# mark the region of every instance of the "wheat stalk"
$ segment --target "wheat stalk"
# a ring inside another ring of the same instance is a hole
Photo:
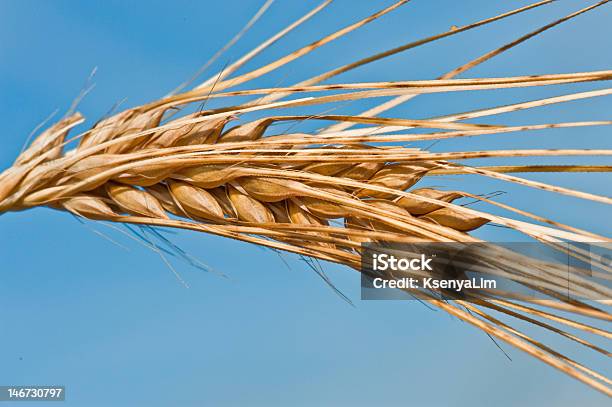
[[[493,124],[466,124],[459,121],[612,94],[611,88],[420,120],[376,117],[381,113],[420,94],[553,85],[611,80],[612,71],[588,72],[497,78],[452,79],[457,75],[553,27],[607,3],[602,1],[544,26],[455,69],[437,80],[319,85],[321,81],[376,60],[551,3],[540,2],[411,43],[341,67],[292,86],[231,91],[227,90],[262,76],[396,9],[408,1],[401,1],[267,65],[231,79],[230,75],[260,52],[330,4],[328,0],[213,77],[189,90],[106,117],[88,130],[68,139],[69,130],[85,121],[79,113],[70,114],[41,133],[0,176],[0,213],[47,206],[89,219],[150,226],[195,230],[346,265],[359,271],[362,242],[480,242],[468,233],[488,223],[504,226],[556,247],[563,241],[611,242],[608,238],[463,191],[451,191],[418,187],[421,178],[438,175],[474,174],[575,197],[610,204],[611,198],[521,178],[507,173],[546,172],[610,172],[611,165],[527,165],[475,167],[450,161],[487,157],[610,156],[612,150],[557,149],[432,152],[398,146],[397,142],[488,136],[550,128],[604,126],[612,121],[553,123],[507,127]],[[608,357],[609,352],[585,339],[554,326],[553,322],[610,340],[610,331],[554,313],[560,311],[608,322],[612,316],[603,308],[563,297],[566,271],[546,264],[524,265],[516,254],[500,251],[497,256],[483,259],[501,275],[533,288],[559,301],[535,301],[543,309],[525,305],[534,301],[511,293],[443,301],[431,292],[418,292],[417,296],[610,396],[612,383],[603,375],[571,359],[485,312],[487,308],[551,331]],[[316,116],[274,114],[274,110],[390,96],[396,97],[357,116],[323,114]],[[338,122],[316,134],[294,133],[269,135],[273,123],[305,120]],[[217,109],[197,110],[175,118],[175,114],[207,99],[259,95],[254,101]],[[456,204],[457,199],[469,197],[532,219],[529,223]],[[576,289],[586,297],[610,298],[610,289],[576,275]],[[230,122],[250,112],[261,112],[264,117],[232,127]],[[579,258],[585,254],[570,245],[569,254]],[[406,132],[413,128],[438,130],[419,134]],[[279,101],[306,92],[316,95]],[[73,150],[65,151],[73,142],[79,142]],[[347,130],[356,123],[366,127]]]

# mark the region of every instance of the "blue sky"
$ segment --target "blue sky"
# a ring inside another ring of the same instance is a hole
[[[241,405],[424,406],[606,405],[609,400],[575,381],[503,344],[513,361],[509,362],[486,335],[459,321],[414,302],[359,301],[359,275],[340,266],[325,264],[325,269],[339,288],[355,301],[355,308],[346,304],[296,257],[279,255],[244,243],[188,232],[169,236],[182,248],[230,277],[226,279],[174,262],[176,269],[192,288],[185,289],[157,255],[110,226],[80,223],[66,214],[46,209],[0,215],[0,312],[0,384],[59,384],[67,386],[67,406],[237,406]],[[9,167],[30,131],[55,109],[66,110],[93,68],[97,66],[96,87],[78,108],[92,123],[123,98],[125,108],[159,98],[187,78],[241,28],[263,2],[242,0],[161,2],[2,0],[0,4],[0,127],[3,138],[0,167]],[[366,55],[527,4],[523,1],[413,1],[388,16],[256,82],[258,86],[287,85]],[[612,6],[608,5],[556,28],[461,76],[475,77],[574,72],[611,68]],[[339,82],[432,78],[590,2],[566,0],[384,60],[341,76]],[[603,205],[468,177],[447,177],[428,181],[430,185],[461,188],[476,193],[504,190],[499,200],[602,234],[610,233],[609,213]],[[388,113],[393,117],[420,118],[605,87],[603,83],[502,91],[423,96]],[[432,151],[498,148],[612,148],[608,127],[565,129],[437,143]],[[336,0],[333,5],[248,65],[254,68],[368,14],[388,2]],[[610,119],[610,96],[490,118],[487,122],[506,124]],[[210,75],[316,5],[317,1],[278,1],[249,33],[208,71]],[[554,176],[541,174],[528,177],[610,196],[608,174]],[[601,363],[592,352],[581,350],[572,354],[609,375],[611,366]],[[505,230],[486,226],[478,235],[492,240],[513,238]],[[345,113],[357,113],[372,104],[358,102],[343,107]],[[573,346],[544,333],[548,342],[570,352]],[[563,159],[564,163],[611,163],[602,159]],[[541,158],[531,163],[552,162]]]

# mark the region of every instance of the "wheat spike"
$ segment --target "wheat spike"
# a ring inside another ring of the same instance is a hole
[[[612,121],[561,122],[504,126],[493,123],[472,124],[461,121],[612,94],[610,88],[419,120],[410,118],[378,117],[383,111],[422,94],[547,86],[612,80],[612,70],[494,78],[455,79],[455,76],[531,38],[609,2],[601,1],[546,25],[457,68],[436,80],[319,84],[325,80],[365,64],[549,4],[552,0],[542,1],[380,53],[311,78],[292,86],[230,90],[276,69],[409,3],[402,0],[268,64],[237,77],[230,77],[241,66],[290,31],[331,4],[328,0],[220,73],[187,91],[191,79],[167,97],[108,116],[83,132],[67,140],[70,130],[85,120],[76,112],[45,129],[0,177],[0,213],[46,206],[93,220],[195,230],[341,264],[359,271],[362,242],[480,242],[468,233],[490,223],[506,227],[553,246],[565,241],[608,242],[612,240],[466,191],[437,189],[418,185],[423,178],[442,175],[472,174],[611,205],[612,198],[521,178],[508,173],[551,172],[611,172],[612,165],[499,165],[476,167],[464,163],[477,158],[611,156],[612,150],[548,149],[432,152],[398,145],[405,142],[466,137],[497,137],[518,132],[558,128],[608,126]],[[553,326],[552,322],[610,339],[612,332],[556,313],[561,311],[605,322],[612,320],[604,302],[596,306],[563,297],[566,271],[544,264],[524,265],[515,254],[499,251],[498,256],[483,259],[504,276],[559,301],[536,301],[544,310],[524,303],[535,302],[512,293],[442,301],[432,292],[421,292],[420,298],[612,397],[611,380],[488,314],[485,310],[494,310],[556,333],[608,357],[609,352],[583,338]],[[338,102],[392,97],[395,98],[359,115],[324,114],[311,116],[301,114],[279,115],[277,109],[334,105]],[[334,121],[334,125],[311,133],[274,133],[275,122],[306,121]],[[587,298],[612,298],[609,288],[576,275],[576,289]],[[457,204],[466,197],[533,219],[528,222]],[[231,100],[235,96],[258,96],[242,104],[192,112],[186,109],[209,99]],[[264,117],[234,124],[252,112]],[[569,247],[571,256],[583,256],[579,248]],[[416,127],[426,132],[409,132]],[[362,128],[347,130],[358,123]]]

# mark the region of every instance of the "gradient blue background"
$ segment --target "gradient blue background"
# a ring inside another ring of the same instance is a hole
[[[290,268],[275,253],[239,242],[186,232],[172,236],[173,241],[231,279],[210,275],[175,261],[174,266],[192,288],[184,289],[156,254],[109,227],[94,224],[82,225],[70,216],[47,209],[0,215],[0,384],[59,384],[67,386],[69,406],[375,406],[609,406],[608,398],[503,344],[514,361],[509,362],[487,336],[466,324],[414,302],[359,302],[359,274],[336,265],[323,265],[336,285],[354,301],[357,307],[348,306],[296,257],[284,256]],[[211,1],[0,1],[0,167],[10,166],[29,132],[55,109],[66,110],[94,66],[98,67],[95,90],[79,106],[91,124],[119,100],[127,97],[124,108],[159,98],[189,76],[217,50],[253,15],[262,2],[241,0]],[[390,15],[256,82],[260,86],[289,84],[366,55],[523,5],[528,1],[413,1]],[[461,76],[470,77],[557,73],[611,68],[612,4],[556,28]],[[430,79],[590,2],[565,0],[385,60],[341,76],[338,81]],[[500,201],[604,234],[610,233],[609,211],[602,205],[469,176],[428,179],[427,184],[484,193],[504,189]],[[531,89],[424,96],[390,112],[390,116],[420,118],[604,87],[601,83]],[[609,127],[555,130],[439,142],[432,151],[491,148],[585,147],[612,148]],[[390,1],[340,0],[248,65],[254,68],[372,12]],[[610,119],[610,96],[490,118],[486,122],[507,124]],[[317,1],[278,1],[251,31],[207,73],[213,73],[313,7]],[[609,196],[610,176],[571,174],[561,177],[539,173],[528,177]],[[544,333],[550,343],[610,375],[610,366],[588,350],[570,351],[576,347]],[[517,237],[503,229],[487,226],[477,233],[489,239],[512,239]],[[360,101],[343,107],[342,112],[357,113],[373,103]],[[610,160],[569,158],[563,162],[610,164]],[[121,243],[128,251],[99,236],[94,229]],[[549,159],[534,159],[533,163],[553,162]]]

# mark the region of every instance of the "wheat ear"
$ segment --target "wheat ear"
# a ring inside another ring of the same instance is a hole
[[[432,152],[399,146],[398,142],[432,140],[463,137],[497,137],[518,132],[571,127],[585,129],[612,124],[609,120],[533,124],[509,127],[493,123],[469,124],[461,121],[611,94],[608,88],[421,120],[377,116],[383,112],[420,94],[548,86],[585,82],[600,82],[612,80],[612,71],[585,72],[498,78],[454,79],[455,76],[558,25],[607,3],[603,0],[524,35],[436,79],[425,81],[319,84],[337,75],[380,59],[549,4],[550,0],[539,2],[410,43],[340,67],[292,86],[260,89],[230,90],[276,69],[409,3],[402,0],[268,64],[239,76],[230,77],[238,68],[332,2],[326,1],[221,72],[189,90],[181,91],[191,80],[167,97],[105,117],[83,133],[68,139],[69,132],[85,120],[79,113],[71,114],[44,130],[0,177],[0,213],[46,206],[93,220],[200,231],[336,263],[359,270],[363,242],[480,242],[468,233],[489,223],[510,228],[554,247],[566,241],[611,242],[608,238],[464,191],[418,187],[420,179],[437,175],[473,174],[610,205],[612,198],[521,178],[508,173],[549,172],[610,172],[611,165],[512,165],[476,167],[464,163],[478,157],[611,156],[612,150],[552,149]],[[597,325],[612,321],[605,302],[595,305],[563,297],[566,270],[546,264],[526,265],[518,255],[501,250],[496,255],[481,259],[500,275],[534,289],[555,300],[536,301],[511,293],[485,294],[449,302],[439,299],[434,292],[418,292],[418,297],[610,396],[612,382],[602,375],[489,314],[488,309],[550,331],[609,358],[610,352],[579,335],[586,333],[610,340],[612,333]],[[277,110],[391,96],[395,98],[359,115],[278,115]],[[274,123],[304,121],[332,121],[338,123],[314,133],[274,133]],[[576,275],[576,289],[587,298],[610,298],[610,288]],[[256,95],[253,101],[209,110],[188,109],[204,100]],[[509,211],[507,217],[457,204],[465,197]],[[252,112],[262,116],[235,126],[230,123]],[[576,258],[585,257],[579,246],[563,249]],[[556,323],[578,331],[577,335],[552,325]],[[593,324],[576,320],[579,315],[593,318]],[[528,222],[513,218],[512,214],[532,219]],[[605,280],[612,271],[602,265]],[[411,128],[430,129],[423,132],[409,132]],[[287,98],[307,92],[312,96]],[[348,130],[358,123],[362,128]]]

